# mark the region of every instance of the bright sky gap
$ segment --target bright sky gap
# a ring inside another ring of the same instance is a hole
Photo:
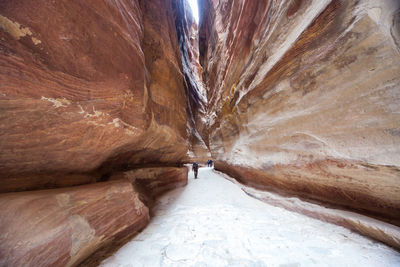
[[[191,8],[194,19],[196,23],[197,25],[199,20],[198,7],[198,3],[197,1],[199,0],[187,0]]]

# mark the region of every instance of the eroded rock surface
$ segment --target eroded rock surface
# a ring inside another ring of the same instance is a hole
[[[77,264],[98,249],[135,234],[145,226],[149,219],[148,209],[139,199],[138,193],[134,192],[131,184],[127,181],[112,181],[108,182],[67,188],[49,190],[0,194],[0,266],[71,266]]]
[[[218,168],[253,186],[318,200],[359,210],[400,225],[400,96],[399,1],[290,0],[284,1],[201,1],[204,15],[198,38],[187,4],[184,0],[38,1],[0,1],[0,241],[1,265],[45,266],[50,265],[76,265],[98,249],[108,247],[143,228],[148,219],[148,208],[154,197],[169,189],[187,184],[187,168],[179,168],[185,160],[206,160],[210,148]],[[96,261],[84,261],[88,266]]]
[[[152,204],[157,196],[169,190],[186,185],[188,177],[188,167],[151,167],[149,168],[142,168],[114,174],[110,179],[115,180],[125,179],[132,183],[137,191],[141,192],[141,195],[148,206],[152,206]]]
[[[200,58],[204,69],[203,76],[208,92],[210,119],[210,147],[212,155],[220,162],[216,167],[251,185],[319,200],[364,211],[400,224],[400,104],[399,1],[341,1],[337,0],[315,1],[203,1],[204,11],[206,15],[200,29]]]
[[[0,266],[55,266],[76,265],[94,252],[113,246],[143,228],[148,220],[148,209],[142,201],[156,196],[166,190],[187,183],[187,168],[176,168],[188,159],[187,114],[184,81],[172,1],[167,0],[137,1],[118,0],[114,1],[35,1],[0,1],[0,193]],[[145,183],[123,177],[117,181],[98,183],[112,179],[118,173],[145,166],[164,167],[147,173]],[[89,265],[96,261],[85,261]],[[141,192],[143,186],[147,191]]]
[[[1,151],[0,158],[1,192],[60,186],[52,174],[57,173],[58,178],[67,177],[61,186],[87,183],[91,179],[81,174],[91,173],[98,169],[118,169],[121,164],[176,163],[187,157],[185,94],[171,1],[131,1],[119,0],[114,2],[104,1],[78,1],[70,2],[38,1],[33,7],[31,1],[1,1],[0,6],[0,103],[0,141]]]
[[[211,156],[208,146],[208,139],[207,106],[207,97],[202,78],[202,73],[203,69],[199,61],[199,43],[198,26],[194,20],[187,0],[180,0],[175,3],[175,13],[179,47],[181,52],[182,60],[182,69],[184,77],[184,83],[186,91],[187,112],[188,122],[189,156],[192,161],[206,162]]]

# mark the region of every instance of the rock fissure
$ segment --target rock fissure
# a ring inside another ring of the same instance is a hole
[[[49,266],[95,265],[147,225],[157,197],[169,190],[187,185],[188,169],[184,164],[195,161],[204,163],[211,158],[215,161],[215,168],[230,175],[246,186],[265,190],[265,195],[246,187],[245,192],[265,201],[280,202],[268,195],[270,191],[364,214],[394,225],[400,226],[400,95],[399,1],[345,0],[307,1],[300,0],[230,1],[199,0],[200,20],[197,25],[186,0],[134,0],[61,2],[46,0],[32,4],[30,0],[0,1],[0,265]],[[374,227],[356,219],[334,216],[327,211],[323,217],[398,248],[397,236],[390,231],[370,230]],[[175,245],[164,245],[164,261],[187,262],[201,257],[197,252],[207,250],[207,246],[187,246],[187,252],[195,258],[183,260]],[[316,217],[324,212],[307,206],[295,208],[281,199],[280,205]],[[182,230],[183,238],[195,238]],[[244,244],[243,248],[251,254],[257,255]],[[217,251],[229,256],[229,252]]]

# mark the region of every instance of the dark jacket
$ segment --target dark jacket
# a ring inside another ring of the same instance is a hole
[[[197,171],[198,169],[198,163],[194,162],[192,168],[193,171]]]

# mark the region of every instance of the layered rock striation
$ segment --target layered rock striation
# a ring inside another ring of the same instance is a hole
[[[182,62],[182,70],[184,78],[184,84],[186,92],[187,111],[188,125],[189,155],[192,161],[199,161],[204,162],[211,157],[208,146],[208,142],[207,105],[207,97],[202,78],[202,67],[199,61],[199,44],[198,25],[194,20],[190,6],[186,0],[180,0],[175,2],[174,6],[178,38],[179,48],[181,52]]]
[[[149,219],[149,210],[139,199],[139,194],[134,191],[132,185],[127,181],[112,181],[108,182],[59,189],[0,194],[0,206],[1,210],[0,223],[0,266],[74,266],[97,250],[130,237],[146,226]]]
[[[203,76],[208,96],[208,107],[210,119],[209,142],[212,157],[218,160],[216,167],[245,183],[257,187],[355,209],[399,225],[400,221],[400,58],[399,35],[399,1],[342,1],[338,0],[312,1],[291,0],[287,1],[214,1],[202,0],[204,16],[200,28],[200,61],[203,67]]]
[[[34,5],[29,1],[4,1],[0,4],[1,46],[0,93],[1,109],[0,125],[1,137],[0,173],[2,178],[1,192],[59,186],[50,174],[57,173],[58,178],[67,177],[62,185],[66,185],[69,177],[93,172],[98,169],[119,169],[122,161],[124,165],[151,164],[174,164],[185,159],[187,149],[186,134],[186,110],[180,54],[178,48],[171,1],[127,1],[122,0],[114,2],[102,1],[55,2],[41,1]],[[90,179],[85,177],[70,180],[69,185],[87,183]],[[2,186],[13,183],[8,189]],[[41,180],[32,183],[30,179]]]
[[[55,266],[95,265],[108,251],[142,229],[149,221],[149,209],[156,197],[167,190],[187,184],[187,169],[181,164],[191,160],[204,160],[212,154],[217,168],[252,186],[350,208],[400,225],[400,48],[399,1],[345,0],[225,1],[200,0],[203,19],[198,30],[185,0],[37,1],[0,1],[0,265]]]
[[[158,0],[146,1],[137,0],[97,1],[29,1],[0,1],[0,193],[0,266],[75,266],[94,252],[114,246],[143,228],[150,218],[147,206],[157,196],[166,190],[187,184],[187,169],[180,167],[188,158],[187,107],[183,73],[175,20],[175,2]],[[136,176],[129,172],[140,172]]]

